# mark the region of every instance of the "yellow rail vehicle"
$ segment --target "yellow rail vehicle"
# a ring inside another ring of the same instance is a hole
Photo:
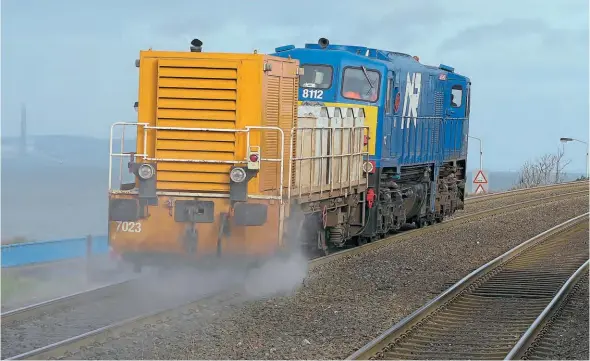
[[[295,234],[286,221],[294,218],[295,209],[307,213],[326,214],[326,204],[333,210],[339,196],[357,194],[366,189],[367,179],[362,169],[366,148],[366,131],[362,108],[341,108],[298,104],[299,64],[297,60],[261,54],[208,53],[200,51],[201,42],[194,40],[190,52],[142,51],[136,64],[139,68],[138,122],[118,122],[111,126],[111,169],[114,160],[130,158],[128,168],[135,176],[134,182],[113,187],[113,175],[109,175],[109,240],[112,250],[140,269],[142,265],[182,259],[194,260],[216,256],[242,256],[265,257],[273,254],[284,247],[289,234]],[[113,151],[113,135],[116,128],[137,127],[137,145],[133,152]],[[362,224],[363,199],[356,197],[358,218]]]

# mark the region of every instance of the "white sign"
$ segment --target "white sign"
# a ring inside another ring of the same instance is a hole
[[[485,176],[483,171],[481,170],[479,170],[475,177],[473,181],[473,183],[480,184],[487,184],[488,182],[486,177]]]
[[[489,183],[486,176],[484,171],[479,169],[472,181],[472,185],[471,188],[473,193],[476,194],[483,194],[488,192],[489,184]]]
[[[484,189],[482,184],[479,184],[476,189],[474,193],[475,194],[482,194],[486,193],[486,190]]]

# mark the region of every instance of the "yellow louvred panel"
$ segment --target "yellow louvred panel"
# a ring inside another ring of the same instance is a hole
[[[165,127],[230,129],[235,129],[237,118],[237,89],[239,62],[220,59],[160,59],[158,63],[157,113],[156,120],[158,126]],[[165,190],[210,192],[225,191],[229,189],[228,171],[231,165],[223,162],[236,161],[236,134],[228,132],[220,132],[200,130],[159,130],[156,134],[155,157],[169,162],[159,164],[157,180],[159,189]],[[198,163],[198,161],[219,161],[219,163]],[[186,160],[187,162],[174,162],[179,160]]]
[[[246,127],[279,127],[285,134],[283,155],[281,153],[281,136],[276,130],[252,129],[249,133],[250,146],[261,150],[263,158],[259,173],[248,182],[248,194],[279,195],[280,163],[264,159],[283,159],[284,185],[289,184],[288,175],[290,132],[297,120],[298,61],[259,54],[210,53],[142,51],[140,58],[140,76],[138,121],[160,128],[156,130],[148,130],[145,141],[143,130],[138,130],[138,154],[147,153],[149,159],[155,159],[157,166],[157,191],[212,193],[229,191],[229,172],[232,165],[246,165],[247,147]]]

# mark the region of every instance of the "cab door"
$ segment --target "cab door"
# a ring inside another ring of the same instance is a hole
[[[461,158],[467,158],[467,149],[469,129],[470,107],[471,90],[470,92],[471,82],[467,82],[466,102],[465,107],[465,118],[463,121],[463,136],[461,146]]]
[[[445,105],[446,109],[444,123],[444,159],[455,159],[460,157],[462,152],[463,139],[465,135],[464,130],[466,123],[466,109],[468,85],[464,78],[460,78],[449,72],[447,79],[445,90]]]
[[[394,75],[393,71],[388,71],[386,82],[386,91],[385,108],[383,117],[384,121],[383,132],[383,145],[382,158],[388,158],[385,162],[392,161],[396,154],[395,145],[396,144],[395,140],[394,117],[395,117],[394,104],[395,94],[397,90],[394,84]]]

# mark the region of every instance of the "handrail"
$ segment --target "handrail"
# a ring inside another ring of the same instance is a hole
[[[248,151],[250,147],[250,134],[251,130],[258,130],[262,131],[267,130],[276,131],[280,134],[281,142],[281,152],[279,158],[264,158],[260,157],[260,161],[276,162],[281,163],[279,167],[281,171],[280,178],[280,186],[278,192],[278,196],[255,196],[271,199],[277,199],[281,204],[283,203],[284,161],[284,131],[280,127],[270,126],[247,126],[242,129],[214,128],[198,128],[182,127],[160,126],[152,126],[147,123],[117,122],[111,125],[109,145],[110,149],[109,154],[109,192],[113,192],[112,185],[112,159],[116,156],[121,157],[121,164],[120,169],[122,174],[122,157],[130,155],[131,153],[125,153],[123,148],[120,153],[113,153],[113,131],[116,126],[123,126],[123,134],[127,125],[139,126],[143,127],[144,134],[143,141],[144,142],[143,153],[132,153],[135,158],[142,157],[144,161],[165,162],[190,163],[225,164],[242,164],[247,162]],[[182,131],[205,132],[245,133],[247,138],[246,157],[242,160],[214,160],[192,159],[183,159],[167,158],[149,157],[147,150],[147,136],[149,130],[165,130]],[[250,198],[256,198],[253,194]],[[131,193],[126,190],[125,193]]]
[[[129,125],[136,126],[141,126],[146,127],[149,123],[125,122],[116,122],[111,125],[110,129],[109,146],[109,165],[108,176],[109,174],[108,186],[109,192],[112,188],[112,161],[114,156],[121,157],[120,164],[120,168],[122,169],[123,156],[129,156],[130,154],[124,154],[123,143],[120,151],[122,153],[113,153],[113,131],[116,126],[123,126],[123,138],[124,136],[125,126]],[[146,157],[145,150],[146,149],[145,142],[146,142],[145,131],[144,132],[144,154],[134,154],[134,157]]]

